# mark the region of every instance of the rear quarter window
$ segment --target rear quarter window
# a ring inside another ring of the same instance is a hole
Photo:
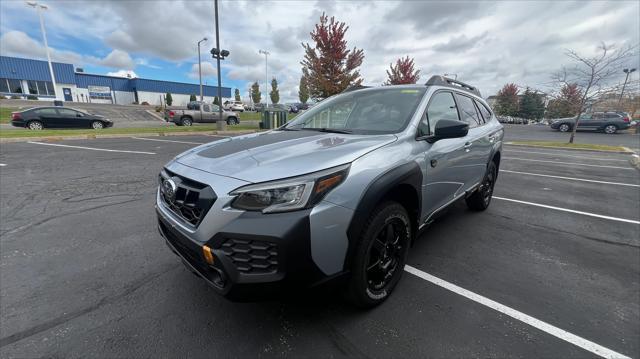
[[[481,102],[480,101],[474,100],[474,101],[476,104],[485,122],[485,123],[490,121],[492,115],[489,109]]]

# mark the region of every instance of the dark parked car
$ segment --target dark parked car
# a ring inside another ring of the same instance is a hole
[[[44,128],[87,128],[100,129],[113,126],[113,122],[102,116],[92,114],[75,109],[62,107],[37,107],[17,112],[12,112],[11,117],[11,125],[18,127],[24,127],[33,130],[41,130]]]
[[[580,116],[577,130],[582,130],[601,131],[608,134],[614,134],[619,130],[623,130],[630,127],[630,119],[629,115],[623,112],[601,112],[587,113]],[[571,131],[575,123],[575,117],[553,120],[550,125],[551,128],[563,132]]]

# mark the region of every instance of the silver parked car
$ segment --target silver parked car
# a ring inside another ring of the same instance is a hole
[[[186,266],[201,277],[219,293],[233,299],[256,299],[268,293],[282,293],[284,288],[312,287],[329,282],[343,283],[347,295],[355,304],[365,307],[375,306],[387,298],[401,278],[411,242],[444,208],[462,198],[472,210],[481,211],[489,207],[500,164],[503,130],[477,89],[466,84],[435,75],[425,84],[352,89],[326,99],[282,127],[268,132],[229,138],[196,147],[176,157],[160,172],[156,203],[159,231],[172,251],[181,257]]]
[[[174,123],[179,126],[190,126],[194,123],[217,123],[219,116],[219,107],[214,104],[210,104],[203,102],[193,101],[188,103],[186,109],[180,108],[171,108],[165,109],[164,114],[165,121]],[[239,117],[237,113],[223,110],[221,119],[229,125],[238,124],[239,122]]]

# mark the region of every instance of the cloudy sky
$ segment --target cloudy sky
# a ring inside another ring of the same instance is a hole
[[[259,48],[269,50],[269,78],[275,76],[280,84],[282,102],[296,101],[303,53],[301,42],[310,42],[309,33],[323,12],[349,24],[347,35],[349,46],[364,49],[365,57],[361,70],[365,84],[378,85],[385,81],[388,64],[405,55],[414,57],[425,82],[431,74],[456,73],[459,79],[479,86],[485,96],[493,94],[506,82],[543,89],[549,85],[551,73],[569,62],[564,53],[568,48],[592,55],[601,41],[618,46],[640,43],[640,1],[601,1],[597,2],[541,1],[456,2],[450,1],[220,1],[221,47],[230,51],[232,55],[222,63],[223,85],[241,89],[242,98],[247,97],[249,84],[255,81],[265,82],[264,57],[258,53]],[[45,13],[46,30],[54,61],[69,62],[91,73],[120,74],[131,72],[140,77],[197,83],[197,41],[204,37],[211,39],[203,47],[203,82],[215,84],[215,65],[208,52],[214,43],[213,1],[43,1],[50,8]],[[0,51],[2,55],[36,58],[45,58],[36,11],[18,0],[2,0],[0,4]],[[631,65],[637,67],[640,60],[636,57]]]

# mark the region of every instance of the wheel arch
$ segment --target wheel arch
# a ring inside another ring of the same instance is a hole
[[[409,162],[389,170],[375,178],[367,187],[360,199],[357,207],[349,224],[347,231],[347,236],[349,243],[345,260],[345,269],[350,269],[351,259],[364,226],[375,208],[381,203],[388,200],[392,200],[397,202],[404,206],[408,213],[412,223],[412,234],[414,237],[417,232],[422,203],[422,181],[423,177],[422,172],[419,166],[416,162]]]

